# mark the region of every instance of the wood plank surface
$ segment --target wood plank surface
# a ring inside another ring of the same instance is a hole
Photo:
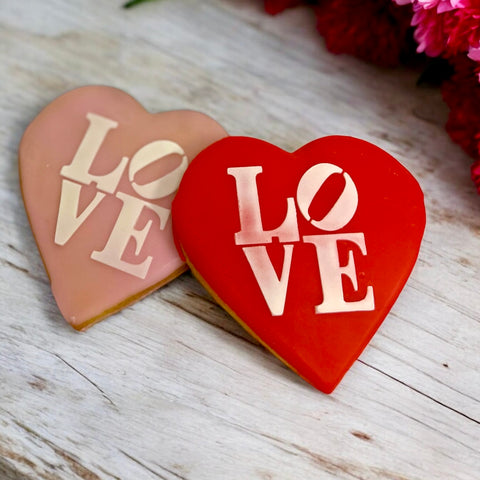
[[[260,479],[471,480],[479,478],[480,449],[480,200],[469,179],[469,159],[450,141],[443,128],[448,113],[437,90],[414,87],[419,72],[379,69],[345,56],[333,56],[326,51],[309,12],[302,7],[273,18],[264,14],[259,0],[162,0],[125,11],[120,1],[2,0],[0,7],[0,373],[0,480]],[[86,84],[107,84],[127,90],[152,111],[188,108],[204,111],[219,121],[231,134],[257,136],[291,151],[311,140],[329,134],[349,134],[373,142],[394,155],[417,177],[426,195],[427,228],[417,264],[408,284],[377,334],[332,395],[317,392],[267,352],[229,317],[188,273],[153,294],[80,335],[65,324],[58,311],[23,209],[18,183],[17,148],[23,131],[43,106],[67,90]]]

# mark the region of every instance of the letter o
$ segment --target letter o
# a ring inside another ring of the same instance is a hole
[[[327,231],[333,231],[338,230],[345,226],[353,217],[356,211],[358,204],[358,193],[355,185],[349,174],[345,172],[337,166],[329,163],[321,163],[313,166],[304,173],[298,185],[297,192],[297,203],[300,210],[305,219],[319,229]],[[322,219],[314,219],[310,217],[308,210],[315,196],[327,179],[334,174],[342,174],[345,180],[345,185],[344,189],[331,209]]]
[[[129,168],[129,179],[134,190],[144,198],[151,200],[163,198],[175,192],[178,188],[181,179],[188,165],[188,159],[183,150],[178,144],[172,141],[164,140],[159,140],[147,144],[137,151],[131,160]],[[172,154],[177,154],[181,156],[181,163],[175,169],[159,178],[144,185],[137,184],[134,180],[135,175],[142,169],[158,160]]]

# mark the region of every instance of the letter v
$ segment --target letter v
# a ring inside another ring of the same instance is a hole
[[[82,186],[66,179],[62,180],[62,186],[60,203],[55,234],[55,243],[62,246],[64,245],[84,222],[105,196],[105,193],[97,192],[94,198],[79,216],[78,213],[79,199]]]
[[[263,295],[272,315],[277,316],[283,315],[285,304],[293,250],[293,245],[283,245],[284,249],[284,256],[281,276],[278,278],[277,274],[272,264],[265,246],[257,246],[245,247],[242,249],[250,265]]]

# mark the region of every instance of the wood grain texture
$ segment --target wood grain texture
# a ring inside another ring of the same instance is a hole
[[[0,12],[0,203],[0,403],[0,478],[7,480],[187,479],[332,479],[405,480],[432,479],[471,480],[478,477],[480,448],[480,202],[469,180],[468,160],[448,138],[443,128],[447,113],[438,91],[414,87],[417,72],[378,69],[348,57],[328,55],[307,11],[301,8],[274,18],[264,15],[257,0],[161,0],[124,12],[120,2],[3,0]],[[232,134],[257,136],[292,151],[312,139],[329,134],[348,134],[372,141],[398,158],[418,178],[425,193],[428,222],[419,260],[408,284],[376,336],[333,394],[326,396],[314,390],[264,350],[213,302],[189,273],[82,335],[70,329],[58,312],[24,212],[18,185],[16,149],[24,129],[43,106],[65,91],[84,84],[109,84],[126,90],[152,111],[186,108],[201,110],[217,119]]]

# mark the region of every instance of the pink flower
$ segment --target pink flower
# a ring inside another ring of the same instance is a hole
[[[414,14],[412,20],[412,26],[416,27],[414,36],[418,44],[417,52],[424,52],[430,56],[442,56],[450,57],[462,52],[469,52],[470,58],[475,59],[479,57],[480,39],[480,0],[395,0],[396,4],[403,4],[413,3]]]
[[[414,4],[414,14],[412,20],[412,25],[416,27],[414,37],[418,44],[417,52],[424,52],[431,57],[439,56],[444,52],[447,39],[446,31],[450,28],[448,24],[451,20],[451,16],[445,13],[439,14],[433,9],[423,9],[418,4]]]
[[[468,0],[394,0],[397,4],[401,5],[405,5],[411,3],[415,4],[419,6],[424,9],[431,9],[436,8],[437,13],[441,13],[452,10],[458,8],[463,8],[469,6],[471,2]]]
[[[468,57],[475,61],[480,62],[480,47],[470,47]]]

